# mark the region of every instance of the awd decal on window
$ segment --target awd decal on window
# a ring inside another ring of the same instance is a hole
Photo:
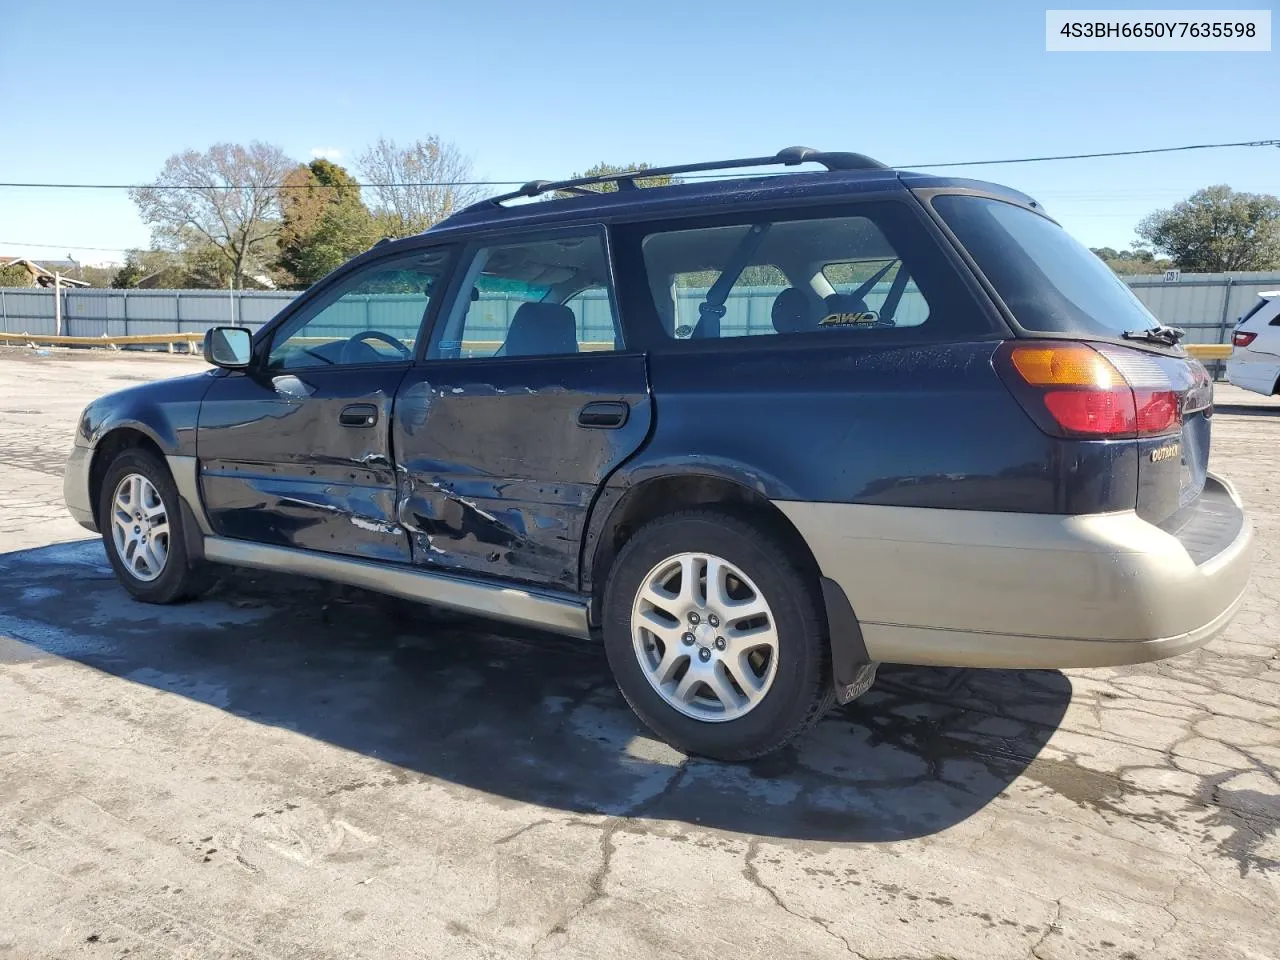
[[[824,327],[839,326],[854,326],[874,324],[879,321],[879,314],[871,310],[862,312],[841,312],[829,314],[820,321],[819,325]]]

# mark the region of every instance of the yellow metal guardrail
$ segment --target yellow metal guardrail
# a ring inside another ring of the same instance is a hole
[[[197,345],[202,343],[204,335],[200,333],[147,334],[139,335],[88,337],[40,334],[33,334],[25,333],[0,333],[0,343],[15,343],[33,346],[42,345],[99,347],[104,346],[114,349],[127,345],[168,345],[170,354],[175,352],[175,344],[186,343],[188,353],[197,353]]]
[[[1224,360],[1230,358],[1233,348],[1232,344],[1186,344],[1185,348],[1190,355],[1201,361],[1212,360]]]

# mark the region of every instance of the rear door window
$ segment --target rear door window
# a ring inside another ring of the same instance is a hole
[[[965,195],[944,195],[933,198],[932,204],[974,260],[1019,323],[1028,331],[1118,337],[1125,331],[1156,327],[1160,324],[1128,287],[1102,260],[1078,242],[1054,221],[1023,207],[990,198]]]
[[[613,350],[622,347],[614,307],[603,230],[592,227],[557,232],[549,236],[535,236],[509,243],[478,246],[471,253],[459,294],[432,334],[427,359],[457,359],[549,356]]]
[[[662,339],[676,343],[778,335],[820,337],[847,334],[876,339],[887,337],[946,337],[989,332],[993,327],[919,220],[902,203],[866,201],[842,215],[804,216],[793,211],[786,215],[743,214],[734,222],[712,222],[684,228],[650,229],[639,239],[646,280]]]

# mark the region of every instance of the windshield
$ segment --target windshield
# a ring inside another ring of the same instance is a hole
[[[937,196],[931,202],[977,263],[1022,327],[1032,331],[1117,337],[1125,331],[1158,327],[1159,323],[1120,278],[1100,259],[1051,220],[1022,207],[989,198],[958,195]]]

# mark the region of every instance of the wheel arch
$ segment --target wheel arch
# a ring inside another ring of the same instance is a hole
[[[163,464],[165,460],[164,448],[152,429],[139,422],[129,421],[113,425],[100,435],[94,447],[89,469],[89,502],[97,521],[102,522],[98,514],[103,481],[112,462],[124,451],[130,449],[143,449],[155,455]]]
[[[762,485],[745,476],[691,469],[649,472],[624,490],[611,495],[609,504],[597,504],[589,523],[582,565],[582,588],[592,599],[592,608],[597,609],[612,564],[630,536],[643,524],[672,512],[697,506],[722,505],[768,525],[786,540],[804,566],[816,576],[821,574],[816,559],[799,531],[760,489]]]

